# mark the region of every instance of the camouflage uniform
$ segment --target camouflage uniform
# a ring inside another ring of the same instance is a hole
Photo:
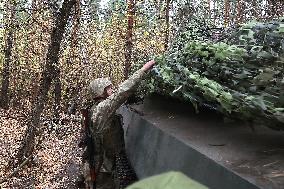
[[[120,107],[135,90],[142,79],[145,73],[141,68],[140,70],[136,71],[132,76],[121,84],[119,88],[115,93],[104,100],[97,105],[92,107],[93,114],[92,119],[94,126],[93,128],[92,126],[92,135],[95,136],[98,134],[103,133],[106,129],[111,128],[112,117],[117,109]]]
[[[83,160],[84,164],[83,168],[85,173],[85,183],[92,183],[92,176],[88,175],[89,169],[91,166],[90,158],[94,155],[95,169],[97,174],[98,172],[99,174],[102,164],[106,171],[111,172],[114,166],[114,162],[116,161],[117,155],[124,152],[124,145],[123,130],[121,126],[120,116],[115,114],[116,110],[120,107],[135,90],[145,74],[145,72],[141,69],[134,73],[131,77],[122,83],[117,91],[106,99],[99,100],[90,105],[91,107],[88,116],[91,117],[89,124],[89,133],[86,133],[91,136],[91,137],[94,142],[93,146],[95,150],[95,154],[88,154],[88,161]],[[109,80],[105,78],[100,78],[102,79],[97,79],[92,82],[89,87],[90,97],[95,98],[103,94],[105,88],[111,84]],[[86,187],[92,188],[92,186],[88,186]]]

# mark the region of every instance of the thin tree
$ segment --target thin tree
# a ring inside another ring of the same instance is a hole
[[[243,0],[237,0],[237,19],[236,17],[237,22],[236,20],[237,24],[241,22],[242,22],[242,8],[241,4],[242,2],[241,1]]]
[[[8,109],[9,105],[9,93],[10,73],[10,66],[12,53],[13,41],[13,26],[15,21],[16,7],[15,1],[7,1],[7,9],[10,9],[10,14],[8,18],[7,19],[7,34],[4,51],[4,63],[2,73],[2,83],[0,101],[0,107],[4,109]]]
[[[22,148],[19,151],[18,156],[18,160],[22,161],[22,158],[27,157],[33,152],[35,143],[35,137],[39,134],[41,130],[40,123],[40,116],[44,108],[46,102],[48,98],[48,92],[50,88],[52,80],[56,77],[57,72],[56,72],[58,64],[60,46],[68,19],[71,13],[72,8],[77,0],[64,0],[62,6],[56,19],[54,28],[51,34],[50,45],[49,43],[48,51],[46,57],[46,61],[45,65],[40,82],[38,94],[36,100],[32,105],[31,116],[28,127],[26,131],[24,139],[22,144]]]
[[[81,13],[81,9],[80,0],[77,0],[77,1],[74,7],[74,12],[72,20],[72,24],[73,24],[71,31],[70,42],[70,49],[69,54],[67,60],[68,65],[66,66],[70,66],[73,63],[70,61],[73,61],[80,58],[78,53],[77,53],[79,46],[79,37],[78,35],[80,31],[80,25]],[[80,94],[79,91],[79,87],[76,87],[72,86],[73,87],[68,88],[68,92],[66,90],[66,94],[67,93],[71,94],[72,97],[71,98],[68,107],[67,112],[70,114],[74,114],[76,110],[77,103],[76,101],[78,98]],[[78,86],[78,80],[77,82],[77,86]],[[79,77],[78,74],[77,77]]]
[[[229,23],[229,18],[230,20],[229,16],[230,18],[230,4],[229,0],[225,0],[224,5],[224,17],[225,15],[224,22],[224,26],[227,27]]]
[[[170,4],[170,0],[166,0],[165,15],[166,29],[165,36],[165,40],[164,49],[166,50],[168,48],[169,36],[169,28],[170,30],[169,26],[170,28],[169,19]]]
[[[135,8],[135,4],[134,0],[128,0],[127,3],[128,6],[127,11],[128,26],[127,27],[126,39],[125,50],[126,48],[125,57],[125,61],[124,75],[125,79],[127,79],[130,71],[131,63],[131,59],[133,43],[132,41],[133,31],[134,22]]]

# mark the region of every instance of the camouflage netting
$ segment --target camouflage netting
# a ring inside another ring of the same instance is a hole
[[[191,102],[197,110],[200,105],[207,105],[228,116],[247,121],[253,123],[266,125],[274,129],[284,130],[284,21],[275,21],[267,23],[252,22],[244,25],[223,42],[216,43],[209,39],[205,40],[201,40],[197,38],[192,38],[192,33],[186,32],[178,36],[177,39],[166,53],[155,59],[158,63],[148,83],[151,92],[156,92]]]

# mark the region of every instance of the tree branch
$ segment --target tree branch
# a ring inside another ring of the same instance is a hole
[[[8,179],[12,178],[15,174],[17,174],[24,165],[26,165],[31,158],[32,157],[32,153],[29,157],[28,155],[28,158],[21,163],[14,171],[5,178],[1,180],[0,179],[0,184],[1,184],[8,181]]]

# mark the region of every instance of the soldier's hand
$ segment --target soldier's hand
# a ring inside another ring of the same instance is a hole
[[[152,60],[148,62],[141,68],[145,71],[148,71],[149,70],[154,66],[155,62],[156,61]]]

